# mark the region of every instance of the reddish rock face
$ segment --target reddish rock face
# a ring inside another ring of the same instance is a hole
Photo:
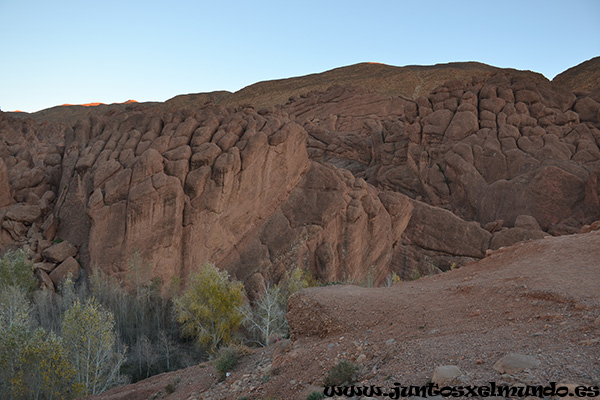
[[[599,219],[600,127],[597,101],[553,86],[538,77],[530,80],[519,74],[500,72],[462,82],[454,80],[413,101],[356,87],[339,86],[298,96],[284,105],[259,111],[249,107],[235,109],[212,105],[173,112],[140,109],[89,117],[70,127],[15,120],[0,114],[0,244],[26,245],[44,259],[61,264],[78,253],[83,267],[99,268],[127,282],[134,253],[151,266],[151,278],[159,278],[167,285],[173,277],[184,277],[205,262],[212,261],[246,283],[249,293],[258,293],[267,281],[277,281],[294,266],[308,269],[321,280],[349,280],[378,284],[393,271],[408,279],[413,271],[432,273],[484,257],[486,250],[550,234],[573,233]],[[58,237],[73,247],[55,257],[48,241]],[[72,266],[52,269],[50,278],[79,270]]]

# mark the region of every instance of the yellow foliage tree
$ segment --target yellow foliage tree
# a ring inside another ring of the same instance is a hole
[[[69,359],[61,339],[52,332],[48,334],[42,329],[37,329],[20,353],[17,361],[21,368],[15,380],[16,385],[19,389],[19,398],[44,399],[72,399],[78,397],[82,392],[82,387],[75,379],[75,370]]]
[[[15,286],[0,288],[0,399],[71,399],[77,397],[80,393],[80,389],[75,380],[75,371],[68,358],[61,339],[52,332],[48,334],[43,328],[33,329],[34,322],[31,316],[32,309],[27,298],[24,288]]]
[[[187,289],[182,296],[175,299],[175,304],[178,322],[182,324],[182,335],[195,338],[198,344],[205,347],[212,355],[220,345],[230,342],[234,333],[238,330],[243,318],[239,310],[244,300],[244,289],[242,283],[235,281],[231,281],[228,272],[220,270],[212,264],[206,264],[199,272],[191,276]]]
[[[125,359],[124,352],[117,349],[117,337],[114,329],[115,323],[113,314],[102,307],[95,299],[91,298],[84,305],[77,299],[71,308],[65,313],[62,324],[62,332],[64,344],[68,350],[71,362],[75,368],[77,382],[83,386],[85,395],[91,395],[100,393],[122,382],[122,378],[119,374],[121,366]]]

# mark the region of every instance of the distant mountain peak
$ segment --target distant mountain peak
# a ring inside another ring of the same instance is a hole
[[[71,104],[67,103],[60,105],[60,107],[69,106],[76,106],[93,107],[101,105],[106,105],[106,103],[98,102],[91,102],[93,103],[75,104]],[[118,103],[111,103],[111,105],[114,104],[125,104],[138,103],[138,101],[130,99],[124,102]]]

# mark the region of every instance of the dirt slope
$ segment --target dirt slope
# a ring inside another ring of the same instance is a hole
[[[575,92],[586,93],[595,93],[597,101],[600,96],[600,57],[595,57],[578,65],[568,69],[555,77],[552,82],[554,84],[563,86]]]
[[[399,96],[412,99],[425,95],[444,82],[457,79],[463,81],[475,75],[485,76],[502,69],[476,62],[458,62],[429,66],[411,66],[399,67],[375,63],[361,63],[335,69],[321,73],[286,79],[260,82],[249,86],[231,95],[223,101],[224,105],[250,104],[259,108],[272,106],[286,103],[291,96],[298,96],[313,91],[323,91],[334,85],[352,85],[361,86],[380,93],[392,96]],[[532,80],[545,80],[542,75],[527,71],[509,70],[512,72],[528,76]]]
[[[597,290],[600,279],[600,231],[590,233],[548,238],[501,249],[480,261],[443,274],[398,284],[389,288],[367,288],[352,286],[335,286],[308,289],[291,297],[288,315],[291,329],[291,340],[283,340],[269,348],[261,349],[246,357],[224,382],[218,384],[214,368],[207,364],[157,376],[136,384],[114,389],[96,398],[109,399],[238,399],[244,396],[249,399],[304,399],[312,390],[319,390],[328,370],[340,360],[347,359],[361,366],[360,383],[390,388],[395,381],[407,385],[422,385],[432,378],[434,368],[441,365],[457,365],[464,375],[458,381],[464,384],[508,383],[543,384],[551,382],[598,385],[600,374],[600,295]],[[539,366],[515,373],[502,375],[493,368],[494,363],[506,354],[512,352],[535,357],[540,362]],[[175,392],[167,396],[165,386],[175,382]]]

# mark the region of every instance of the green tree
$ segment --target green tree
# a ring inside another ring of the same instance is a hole
[[[243,318],[239,310],[244,300],[244,289],[242,283],[235,281],[230,281],[229,273],[220,270],[212,264],[206,264],[199,272],[191,276],[188,287],[182,296],[175,299],[175,305],[178,322],[182,324],[182,334],[187,337],[195,338],[197,343],[205,347],[212,355],[220,345],[230,342],[234,333],[238,330]]]
[[[4,329],[9,329],[14,325],[29,328],[33,325],[31,314],[33,308],[27,297],[25,290],[23,288],[15,286],[9,286],[0,288],[0,331]]]
[[[23,288],[28,293],[34,292],[37,286],[37,281],[33,274],[33,265],[28,259],[27,253],[21,249],[14,251],[8,250],[1,259],[0,257],[0,286],[4,287],[9,286],[15,286]]]
[[[121,383],[120,368],[125,359],[124,352],[117,351],[117,337],[114,329],[115,323],[113,314],[102,307],[95,299],[91,298],[83,305],[77,298],[71,308],[65,313],[62,324],[62,332],[64,344],[68,350],[70,359],[75,368],[77,382],[81,384],[85,395],[97,394]]]
[[[33,322],[30,315],[32,308],[22,287],[12,286],[0,286],[0,392],[1,398],[13,399],[19,397],[19,375],[21,368],[17,361],[20,357],[22,351],[26,345],[30,337],[30,333]]]
[[[20,375],[22,367],[18,362],[20,355],[30,339],[30,332],[27,326],[20,324],[13,324],[12,326],[4,328],[0,328],[0,397],[4,399],[17,399],[21,397],[20,394],[23,390]]]

